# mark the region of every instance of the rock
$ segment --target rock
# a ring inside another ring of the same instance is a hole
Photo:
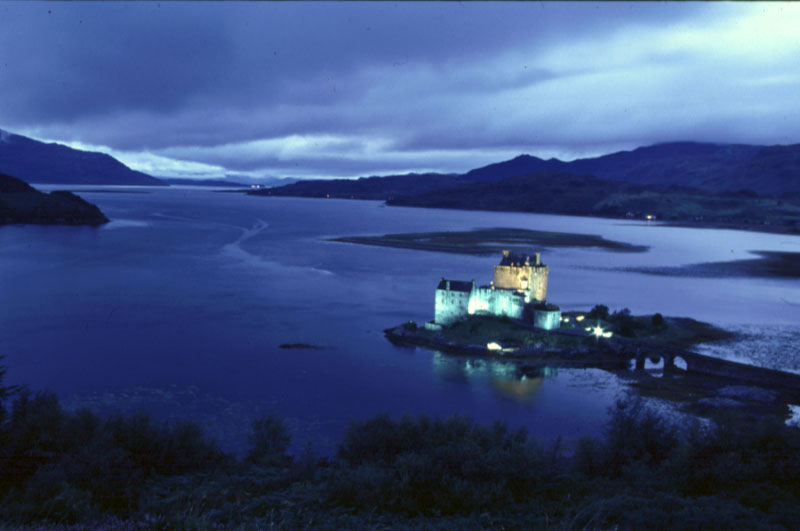
[[[706,398],[698,399],[697,404],[698,406],[710,408],[720,408],[741,407],[745,404],[737,400],[731,398],[723,397],[710,397]]]
[[[755,402],[770,404],[776,402],[778,397],[778,392],[769,390],[758,387],[738,385],[722,387],[719,392],[719,396],[740,400],[745,400]]]
[[[278,346],[282,349],[303,349],[320,350],[325,348],[325,347],[314,345],[302,343],[286,343]]]

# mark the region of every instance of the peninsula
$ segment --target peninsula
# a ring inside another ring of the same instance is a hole
[[[0,173],[0,225],[8,224],[75,225],[101,225],[109,221],[97,206],[68,191],[56,191],[46,194],[35,189],[22,180]]]

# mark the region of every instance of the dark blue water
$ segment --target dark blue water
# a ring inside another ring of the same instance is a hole
[[[657,311],[735,325],[772,324],[789,328],[800,320],[797,306],[780,301],[800,301],[796,284],[791,281],[671,278],[607,270],[615,266],[670,265],[745,256],[748,249],[798,250],[800,239],[792,237],[665,228],[585,218],[393,208],[374,202],[253,197],[202,190],[140,190],[146,193],[83,193],[114,221],[103,228],[0,226],[0,353],[6,356],[10,382],[56,391],[70,408],[87,405],[102,412],[146,409],[161,418],[199,419],[224,446],[241,451],[251,419],[257,414],[275,412],[288,420],[297,448],[310,439],[319,452],[330,452],[350,419],[363,419],[385,411],[393,414],[468,415],[482,422],[503,420],[546,440],[561,435],[568,440],[600,431],[608,408],[624,389],[614,377],[597,370],[562,370],[543,378],[521,379],[513,364],[470,360],[393,346],[384,339],[382,330],[410,319],[421,322],[432,318],[434,289],[441,276],[489,282],[497,257],[473,257],[326,242],[330,236],[504,226],[595,233],[614,239],[654,246],[650,253],[624,254],[595,250],[546,250],[542,257],[551,267],[550,298],[567,310],[600,303],[644,313]],[[314,350],[279,349],[281,343],[306,343],[325,347]]]

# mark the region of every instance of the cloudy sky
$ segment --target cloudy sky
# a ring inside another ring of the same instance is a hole
[[[458,172],[525,153],[571,159],[672,140],[783,144],[800,143],[800,5],[756,3],[385,3],[17,3],[1,2],[0,7],[0,128],[40,139],[110,153],[130,166],[157,176],[212,177],[231,175],[298,177],[348,177],[416,171]]]

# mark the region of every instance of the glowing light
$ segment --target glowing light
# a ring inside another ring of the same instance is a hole
[[[562,317],[562,322],[569,322],[569,317]]]
[[[592,331],[592,327],[587,327],[584,329],[588,332],[591,332]]]
[[[585,315],[579,315],[575,317],[575,320],[579,322],[583,321],[585,317],[583,316]]]
[[[494,351],[500,351],[504,348],[501,345],[495,342],[488,342],[486,346],[487,350]]]
[[[595,327],[591,329],[592,333],[597,337],[599,337],[603,336],[604,332],[603,328],[598,325],[595,326]]]
[[[655,219],[655,215],[649,214],[645,216],[648,221],[651,221]]]
[[[612,337],[613,333],[610,331],[606,331],[608,332],[603,332],[602,336],[605,338],[609,338]]]

